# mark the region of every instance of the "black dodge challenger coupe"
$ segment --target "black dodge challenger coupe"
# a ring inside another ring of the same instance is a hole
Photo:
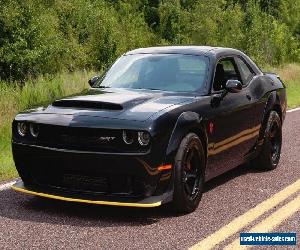
[[[236,49],[198,46],[173,46],[136,49],[121,56],[104,75],[91,78],[89,82],[91,88],[84,93],[55,101],[46,108],[39,108],[18,114],[12,123],[12,147],[15,164],[22,181],[17,182],[14,186],[14,190],[39,196],[68,201],[108,205],[143,207],[152,207],[167,203],[174,211],[186,213],[194,211],[200,202],[205,182],[248,161],[253,167],[269,170],[276,168],[280,157],[282,138],[282,126],[286,111],[286,93],[284,85],[277,75],[269,73],[262,73],[249,57]]]

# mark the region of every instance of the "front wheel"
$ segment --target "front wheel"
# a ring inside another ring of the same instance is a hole
[[[177,212],[182,213],[189,213],[194,211],[198,206],[202,196],[204,183],[205,156],[203,148],[201,141],[197,135],[193,133],[189,133],[189,134],[185,136],[180,145],[175,158],[174,171],[174,191],[173,200],[171,204],[172,208]]]
[[[275,111],[271,111],[268,120],[267,125],[265,130],[264,141],[260,154],[252,161],[252,165],[257,169],[266,170],[272,170],[276,168],[279,162],[281,152],[282,140],[282,129],[281,120],[277,112]]]

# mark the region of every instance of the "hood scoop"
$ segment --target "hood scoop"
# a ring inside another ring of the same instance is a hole
[[[121,105],[113,103],[105,102],[94,101],[76,100],[68,100],[64,99],[66,100],[58,100],[52,103],[52,106],[56,107],[75,108],[89,109],[104,110],[122,110],[123,108]]]

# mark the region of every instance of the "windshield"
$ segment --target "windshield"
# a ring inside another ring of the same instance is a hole
[[[204,56],[199,56],[176,54],[136,54],[134,55],[126,55],[118,59],[100,81],[96,83],[94,87],[130,88],[135,89],[149,89],[180,92],[191,92],[203,89],[208,66],[208,58]]]

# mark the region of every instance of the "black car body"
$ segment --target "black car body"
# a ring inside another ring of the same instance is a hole
[[[186,65],[181,69],[177,66],[176,71],[168,61],[169,66],[161,70],[161,74],[170,70],[174,70],[169,75],[185,83],[194,82],[198,75],[202,77],[201,89],[193,89],[187,84],[181,89],[179,83],[176,91],[165,89],[116,87],[102,86],[101,83],[107,74],[100,79],[96,78],[92,81],[93,87],[81,95],[69,97],[56,101],[47,107],[28,111],[18,114],[13,122],[12,150],[16,166],[22,180],[15,185],[14,189],[18,191],[62,200],[112,205],[149,207],[156,206],[172,201],[176,187],[174,160],[183,139],[188,133],[195,133],[201,141],[205,156],[205,165],[200,167],[206,181],[256,157],[261,153],[270,111],[276,111],[283,123],[286,110],[286,95],[284,85],[276,74],[262,73],[249,57],[236,49],[193,46],[176,46],[172,47],[157,47],[133,50],[125,54],[120,58],[135,56],[161,56],[173,58],[180,56],[201,57],[205,62],[206,67],[199,69]],[[139,139],[150,142],[146,145],[141,145]],[[154,57],[153,63],[161,59]],[[20,135],[20,126],[24,134]]]

